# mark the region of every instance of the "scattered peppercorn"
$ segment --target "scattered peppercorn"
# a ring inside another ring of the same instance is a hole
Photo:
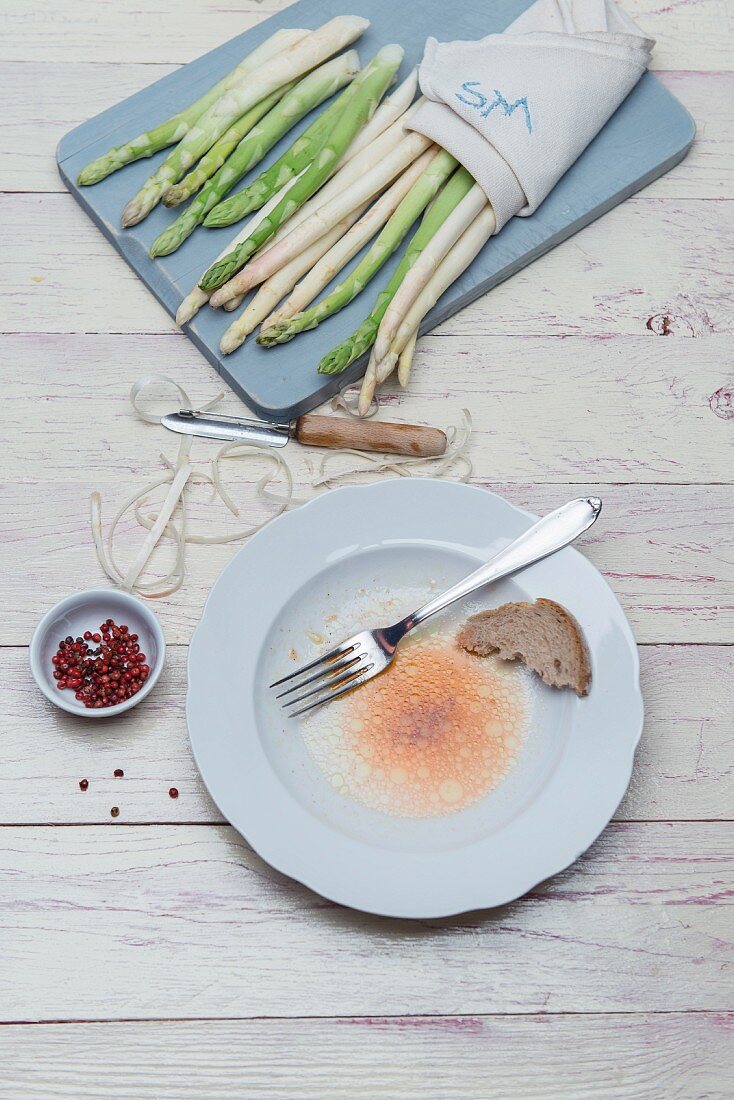
[[[114,777],[119,778],[124,776],[124,772],[123,769],[118,768],[114,770]]]
[[[51,659],[53,666],[53,676],[57,683],[57,688],[73,690],[77,700],[83,703],[85,707],[98,709],[115,705],[130,698],[139,691],[150,674],[145,654],[141,653],[137,634],[130,634],[127,625],[117,626],[110,617],[99,628],[99,634],[86,630],[83,637],[74,638],[70,635],[60,641],[57,652]],[[117,769],[114,776],[123,776],[123,770]],[[90,640],[97,648],[89,646]]]
[[[173,799],[177,799],[179,796],[179,790],[175,787],[171,787],[169,790],[169,796]]]
[[[89,783],[88,779],[84,778],[79,781],[79,786],[81,791],[85,791],[88,789]]]
[[[115,806],[114,806],[110,808],[110,813],[113,818],[115,818],[120,815],[119,814],[120,812],[119,807]]]

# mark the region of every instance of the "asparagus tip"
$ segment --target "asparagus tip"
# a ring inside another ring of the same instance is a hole
[[[390,341],[378,331],[373,350],[375,362],[379,364],[386,358],[390,350]]]
[[[218,308],[222,307],[229,301],[236,297],[241,292],[233,290],[225,284],[225,279],[219,278],[215,280],[213,285],[217,288],[211,295],[210,304],[213,308]],[[212,290],[211,286],[204,286],[202,281],[201,288],[205,290]]]
[[[220,350],[223,355],[227,355],[233,352],[245,342],[246,336],[240,336],[229,329],[223,336],[220,343]]]
[[[211,294],[210,304],[216,308],[229,298],[231,294],[220,295],[213,294],[227,282],[232,274],[232,268],[231,263],[220,261],[213,264],[204,274],[199,284],[200,289]]]
[[[234,217],[229,216],[226,208],[225,203],[220,203],[210,211],[203,222],[204,226],[211,228],[222,228],[231,224],[235,221],[240,220],[240,216]],[[244,217],[249,211],[246,210],[241,216]]]
[[[121,228],[129,228],[139,223],[145,215],[141,210],[135,200],[131,200],[125,207],[121,216]]]
[[[366,417],[371,407],[373,390],[364,393],[360,393],[358,404],[358,415],[362,418]]]
[[[192,309],[188,299],[184,299],[177,311],[175,317],[175,321],[178,326],[182,327],[191,320],[197,311],[196,309]]]
[[[283,323],[275,323],[266,327],[262,326],[257,337],[257,343],[264,347],[273,347],[280,343],[287,342],[295,335],[288,332],[288,325]]]
[[[345,369],[349,362],[350,357],[349,350],[343,345],[339,345],[320,360],[317,367],[317,373],[330,375],[340,373]]]
[[[389,351],[387,355],[379,361],[377,361],[376,372],[377,382],[382,383],[390,376],[394,370],[398,360],[398,356],[396,352]]]
[[[187,195],[178,187],[171,187],[163,194],[162,199],[163,204],[169,208],[179,205],[186,199]]]

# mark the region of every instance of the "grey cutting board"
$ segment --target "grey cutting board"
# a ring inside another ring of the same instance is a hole
[[[303,0],[71,131],[59,144],[57,157],[60,175],[75,198],[172,316],[186,293],[239,227],[217,230],[198,229],[174,255],[153,261],[147,256],[150,243],[177,215],[161,205],[145,221],[130,230],[119,230],[120,211],[166,153],[128,166],[94,187],[78,188],[75,182],[79,170],[91,159],[176,112],[201,94],[279,26],[312,28],[345,11],[370,18],[371,26],[357,44],[363,62],[392,40],[406,48],[401,77],[420,59],[429,34],[442,41],[473,39],[502,30],[529,5],[530,0],[466,0],[459,4],[436,0],[413,3],[397,0],[367,0],[355,6],[342,0]],[[488,245],[427,316],[420,332],[428,331],[671,168],[685,156],[696,130],[687,110],[648,73],[533,217],[513,219]],[[364,372],[364,360],[357,361],[339,377],[319,376],[315,366],[322,356],[356,328],[371,307],[377,290],[387,281],[399,259],[399,252],[364,292],[336,316],[290,343],[266,351],[257,345],[253,334],[232,356],[221,357],[217,346],[233,315],[205,307],[186,329],[188,336],[253,411],[270,419],[289,419],[314,408]],[[308,118],[269,154],[266,164],[276,158],[309,122]],[[232,27],[236,29],[238,14],[232,10]]]

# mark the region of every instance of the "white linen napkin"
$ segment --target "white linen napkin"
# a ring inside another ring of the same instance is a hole
[[[623,101],[648,67],[654,40],[644,37],[633,21],[610,0],[538,0],[501,34],[492,34],[480,40],[441,44],[429,37],[419,72],[420,87],[426,99],[409,122],[409,128],[428,136],[452,154],[471,172],[494,206],[498,231],[514,215],[531,215]]]

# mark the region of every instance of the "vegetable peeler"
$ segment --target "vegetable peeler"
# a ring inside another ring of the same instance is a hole
[[[448,439],[442,430],[430,426],[370,421],[307,413],[289,423],[271,423],[253,419],[225,416],[211,417],[190,409],[183,410],[162,416],[160,422],[166,428],[180,434],[273,447],[283,447],[292,439],[306,446],[329,448],[345,448],[362,451],[390,453],[415,457],[438,457],[445,453]]]

